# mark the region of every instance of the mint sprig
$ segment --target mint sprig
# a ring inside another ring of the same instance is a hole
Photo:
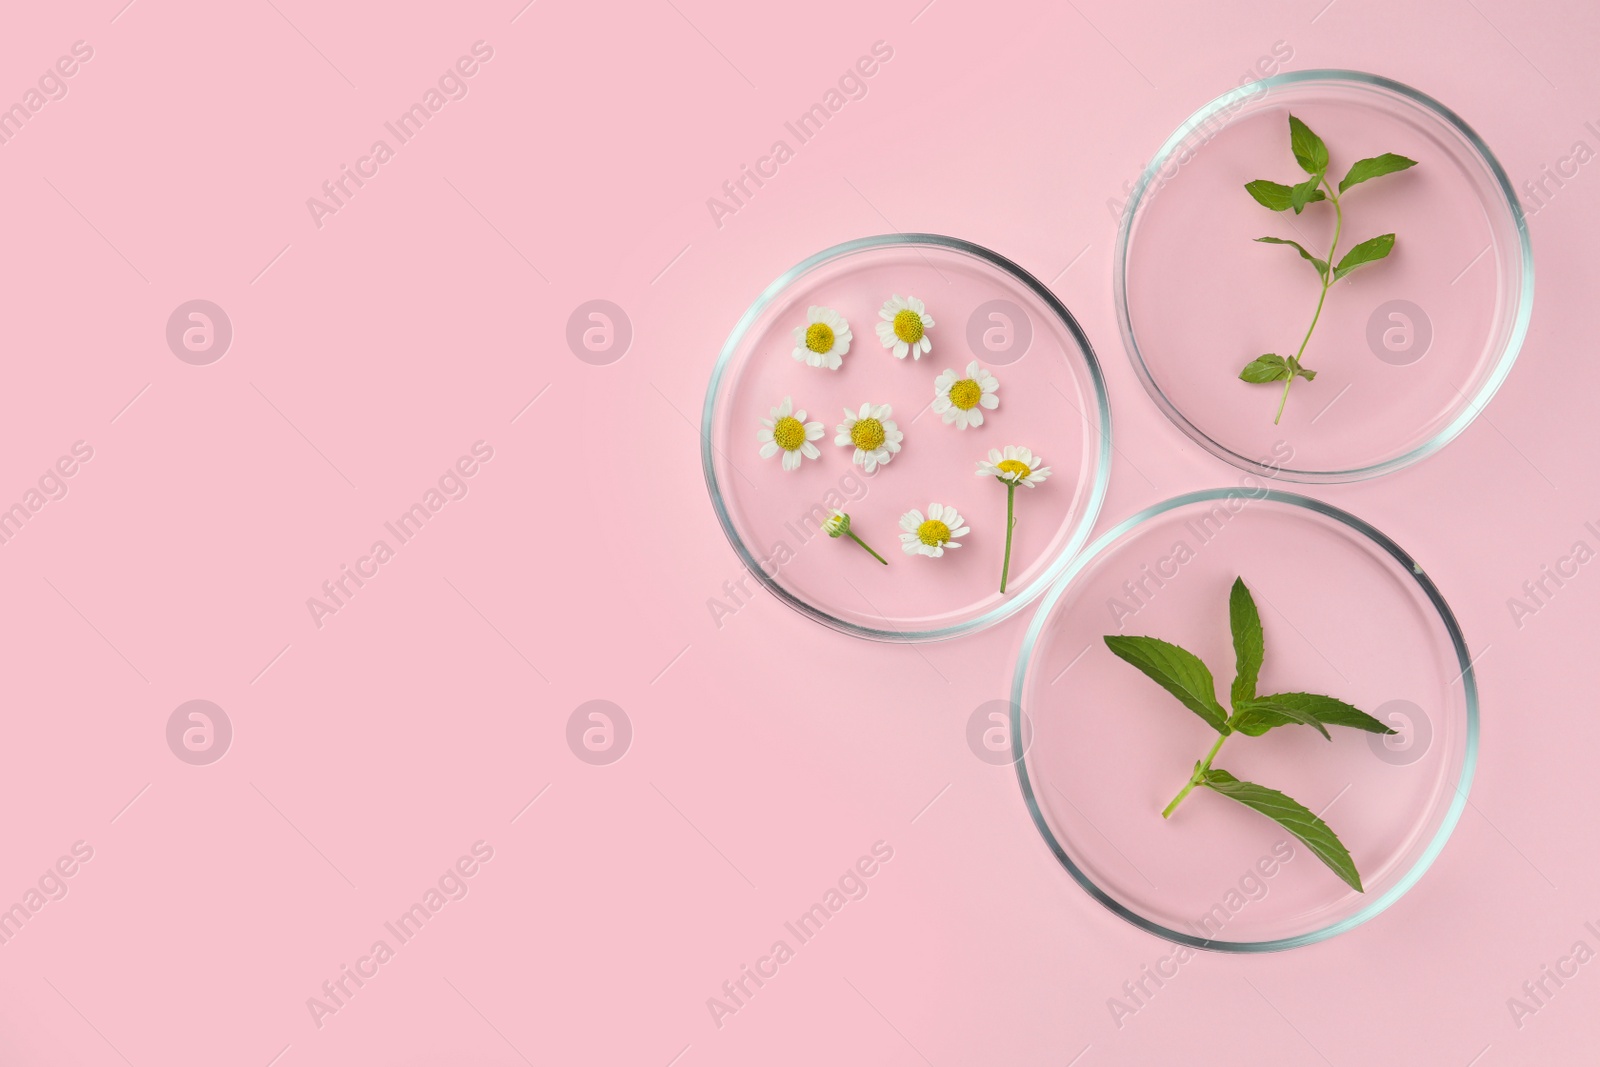
[[[1293,186],[1260,179],[1245,184],[1246,191],[1259,203],[1273,211],[1293,210],[1297,216],[1311,203],[1330,201],[1335,209],[1335,230],[1326,259],[1317,257],[1294,240],[1263,236],[1256,241],[1292,246],[1317,272],[1320,288],[1316,311],[1295,355],[1287,358],[1272,353],[1250,361],[1240,373],[1240,380],[1254,384],[1284,382],[1274,424],[1280,422],[1291,386],[1297,377],[1313,380],[1316,373],[1302,366],[1301,359],[1318,322],[1330,286],[1360,266],[1386,258],[1394,248],[1395,234],[1389,233],[1360,242],[1335,263],[1344,220],[1341,196],[1349,189],[1374,178],[1415,167],[1416,161],[1390,152],[1356,161],[1335,188],[1328,176],[1330,157],[1326,144],[1304,122],[1291,114],[1289,118],[1291,151],[1296,161],[1309,177]]]
[[[1188,781],[1161,813],[1167,819],[1195,788],[1203,787],[1230,798],[1273,819],[1301,841],[1339,877],[1358,892],[1364,892],[1358,872],[1344,844],[1324,821],[1281,791],[1239,779],[1212,764],[1225,741],[1234,733],[1255,737],[1281,726],[1305,724],[1332,741],[1329,725],[1385,734],[1396,732],[1377,719],[1347,703],[1329,696],[1300,692],[1256,694],[1266,648],[1258,607],[1241,578],[1237,578],[1229,593],[1229,618],[1235,654],[1235,673],[1230,695],[1231,713],[1218,702],[1212,673],[1200,658],[1177,645],[1149,636],[1108,635],[1104,638],[1109,650],[1147,675],[1219,734],[1207,754],[1196,763]]]

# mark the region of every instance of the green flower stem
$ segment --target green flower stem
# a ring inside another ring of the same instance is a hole
[[[1012,532],[1015,524],[1014,511],[1014,500],[1016,484],[1011,482],[1007,482],[1008,497],[1006,539],[1002,574],[1000,584],[1000,593],[1004,594],[1006,590],[1012,542]]]
[[[1171,801],[1162,812],[1163,819],[1168,818],[1193,789],[1197,787],[1206,771],[1210,769],[1212,762],[1218,753],[1228,735],[1224,734],[1219,734],[1218,738],[1203,760],[1198,764],[1189,781],[1177,795]]]
[[[870,554],[882,564],[887,566],[887,561],[877,553],[853,532],[847,531],[847,535],[856,543]]]
[[[1294,366],[1298,367],[1300,361],[1319,320],[1327,293],[1332,284],[1337,247],[1342,229],[1342,209],[1337,192],[1324,176],[1323,182],[1336,213],[1336,224],[1332,242],[1327,257],[1327,271],[1323,276],[1321,290],[1313,318],[1294,358]],[[1298,375],[1292,372],[1286,380],[1278,409],[1274,421],[1275,425],[1280,422],[1291,386]]]

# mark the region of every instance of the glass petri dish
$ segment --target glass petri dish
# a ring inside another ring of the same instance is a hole
[[[1462,431],[1494,395],[1519,353],[1532,312],[1533,264],[1526,221],[1502,167],[1476,133],[1444,105],[1408,86],[1370,74],[1333,69],[1282,74],[1219,96],[1183,123],[1146,167],[1127,204],[1119,234],[1114,283],[1122,333],[1136,371],[1160,409],[1199,445],[1240,468],[1293,482],[1357,481],[1399,469],[1440,449]],[[1290,184],[1305,176],[1290,153],[1287,118],[1291,111],[1328,143],[1335,179],[1359,158],[1394,152],[1419,161],[1417,167],[1351,188],[1342,198],[1345,220],[1339,254],[1358,241],[1392,231],[1398,236],[1391,256],[1333,284],[1302,360],[1317,379],[1295,381],[1280,424],[1273,421],[1281,388],[1238,381],[1242,366],[1263,353],[1294,354],[1308,331],[1321,287],[1318,273],[1291,249],[1252,242],[1259,235],[1294,239],[1324,257],[1332,236],[1335,212],[1327,202],[1308,205],[1303,214],[1269,211],[1246,194],[1244,183],[1260,178]]]
[[[1236,952],[1272,951],[1313,943],[1350,929],[1383,912],[1415,884],[1441,851],[1466,802],[1476,760],[1478,705],[1475,677],[1460,629],[1439,591],[1407,553],[1369,524],[1328,504],[1260,487],[1195,492],[1152,506],[1111,528],[1077,559],[1040,607],[1025,637],[1013,680],[1011,737],[1022,793],[1036,826],[1059,861],[1090,895],[1131,923],[1179,945]],[[1235,577],[1242,577],[1259,606],[1267,645],[1259,692],[1314,691],[1347,700],[1398,730],[1392,737],[1333,727],[1331,744],[1309,727],[1284,726],[1257,737],[1230,735],[1213,763],[1242,779],[1279,789],[1321,815],[1351,852],[1366,892],[1350,889],[1280,825],[1224,796],[1197,788],[1167,820],[1160,815],[1218,736],[1204,722],[1104,646],[1105,634],[1149,634],[1184,646],[1211,666],[1224,702],[1234,673],[1227,600]]]
[[[1109,408],[1101,371],[1088,340],[1073,317],[1046,287],[1014,262],[970,242],[932,234],[895,234],[857,239],[814,254],[772,282],[741,318],[722,349],[708,387],[702,418],[702,468],[717,517],[740,559],[760,584],[803,615],[848,634],[890,641],[941,639],[975,631],[1006,618],[1040,595],[1086,540],[1105,495],[1111,449]],[[1053,470],[1036,488],[1019,488],[1008,593],[998,593],[1005,541],[1006,491],[995,479],[975,477],[977,462],[1004,445],[1026,445]],[[938,373],[951,368],[961,375],[975,358],[999,380],[999,404],[979,426],[960,431],[931,410]],[[786,397],[825,427],[820,456],[791,472],[759,454],[759,421]],[[901,452],[870,475],[853,463],[853,449],[833,444],[844,413],[865,403],[888,404],[904,438]],[[896,359],[875,336],[881,305],[895,294],[921,298],[934,324],[927,334],[933,348],[919,359]],[[833,309],[846,318],[854,338],[839,370],[812,367],[793,358],[793,328],[805,325],[812,304]],[[899,517],[914,508],[927,513],[932,502],[956,508],[971,531],[941,558],[906,555],[900,545]],[[832,539],[818,528],[835,506],[851,515],[852,529],[889,562],[883,566],[846,538]]]

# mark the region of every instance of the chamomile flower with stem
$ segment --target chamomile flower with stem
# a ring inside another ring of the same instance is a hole
[[[936,325],[921,300],[909,295],[903,298],[896,293],[880,307],[880,320],[876,325],[876,331],[881,343],[899,359],[904,359],[909,353],[914,360],[919,360],[921,355],[931,350],[932,344],[926,333]]]
[[[782,452],[782,466],[785,471],[793,471],[801,465],[802,458],[814,460],[820,457],[820,451],[813,442],[822,437],[825,431],[823,423],[814,421],[806,422],[806,410],[794,408],[791,396],[786,396],[780,404],[770,410],[771,417],[761,419],[762,427],[758,432],[761,458],[766,459]]]
[[[970,530],[955,507],[931,502],[926,518],[918,508],[906,512],[900,519],[902,549],[909,555],[922,555],[935,558],[943,556],[946,550],[962,547],[954,538],[965,536]]]
[[[834,309],[811,305],[808,309],[806,325],[794,327],[793,333],[795,344],[792,354],[795,359],[810,366],[836,370],[840,368],[843,356],[848,353],[853,336],[847,321]]]
[[[935,397],[931,409],[941,417],[945,424],[953,424],[960,430],[981,426],[984,421],[984,410],[994,410],[999,404],[997,393],[1000,384],[997,378],[975,359],[968,364],[964,377],[958,377],[956,371],[947,369],[935,379]]]
[[[835,442],[839,446],[854,446],[853,462],[869,474],[889,462],[900,450],[904,434],[890,417],[892,410],[891,405],[863,403],[856,413],[846,407],[843,421],[837,426]]]
[[[1007,487],[1007,502],[1006,540],[1000,585],[1000,594],[1006,593],[1012,544],[1012,535],[1015,522],[1015,493],[1019,486],[1033,488],[1045,481],[1052,473],[1030,449],[1022,446],[1007,445],[1002,449],[991,449],[987,460],[978,461],[976,474],[995,478]]]
[[[835,509],[823,523],[823,529],[833,538],[847,536],[882,564],[887,566],[887,561],[860,538],[851,528],[851,520],[849,515],[841,510]]]

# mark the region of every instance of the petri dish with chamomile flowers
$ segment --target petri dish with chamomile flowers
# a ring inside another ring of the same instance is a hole
[[[892,234],[852,240],[809,256],[765,287],[733,328],[713,368],[702,414],[702,466],[713,508],[736,555],[763,588],[802,615],[847,634],[886,641],[942,640],[992,626],[1038,597],[1084,545],[1105,496],[1111,452],[1110,413],[1101,370],[1089,340],[1067,308],[1033,274],[999,254],[965,240],[934,234]],[[733,615],[750,593],[735,589],[721,609]]]

